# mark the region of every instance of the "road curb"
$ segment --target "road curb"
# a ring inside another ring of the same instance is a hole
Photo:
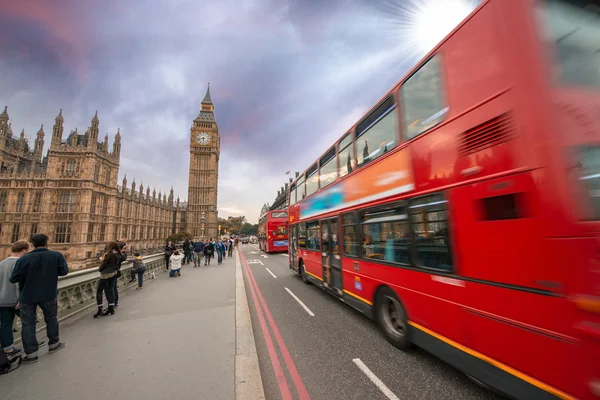
[[[238,400],[264,400],[265,398],[254,337],[249,308],[247,300],[244,278],[241,265],[240,254],[240,248],[236,253],[236,308],[235,313],[236,335],[235,370],[235,398]]]

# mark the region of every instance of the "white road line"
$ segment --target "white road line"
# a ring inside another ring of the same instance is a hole
[[[277,278],[273,272],[268,268],[265,269],[274,277],[272,278]]]
[[[285,286],[285,290],[299,303],[310,316],[314,316],[315,314],[298,298],[291,290],[286,287]]]
[[[362,362],[358,357],[352,360],[357,366],[382,392],[388,399],[393,400],[400,400],[380,379]]]
[[[280,254],[283,256],[287,258],[290,256],[287,254]]]

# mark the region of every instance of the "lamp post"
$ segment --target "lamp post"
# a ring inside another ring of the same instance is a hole
[[[205,226],[206,216],[205,212],[202,212],[201,216],[201,220],[202,224],[201,227],[202,233],[201,233],[203,241],[205,238]]]

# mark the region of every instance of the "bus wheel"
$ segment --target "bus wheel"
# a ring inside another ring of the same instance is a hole
[[[307,277],[307,275],[305,271],[304,265],[302,261],[300,261],[299,267],[301,279],[305,284],[309,284],[310,283]]]
[[[377,294],[375,304],[375,308],[376,318],[384,335],[389,342],[399,349],[406,350],[411,346],[407,321],[406,313],[401,303],[395,293],[389,287],[382,287]]]

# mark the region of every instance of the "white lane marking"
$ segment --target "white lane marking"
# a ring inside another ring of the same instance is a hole
[[[287,254],[280,254],[283,256],[287,258],[290,256],[286,253]]]
[[[358,357],[352,360],[357,366],[382,392],[388,399],[393,400],[400,400],[380,379],[362,362]]]
[[[291,290],[286,287],[285,286],[285,290],[299,303],[310,316],[315,316],[315,314],[298,298]]]
[[[265,269],[274,277],[272,278],[277,278],[273,272],[268,268]]]
[[[260,255],[265,258],[270,258],[268,256],[263,254],[264,255]]]
[[[252,259],[254,260],[248,260],[248,264],[259,264],[264,265],[262,261],[257,259]]]

